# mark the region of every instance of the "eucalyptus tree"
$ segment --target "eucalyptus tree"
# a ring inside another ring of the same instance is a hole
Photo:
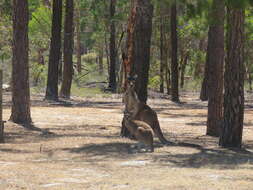
[[[74,72],[73,67],[73,57],[74,31],[74,25],[73,21],[74,11],[74,4],[73,0],[66,0],[65,13],[64,32],[64,49],[63,54],[64,60],[63,75],[63,79],[60,94],[61,97],[69,99],[70,98],[72,81],[73,76]]]
[[[28,35],[28,25],[29,17],[28,4],[28,0],[22,0],[24,1],[17,0],[13,0],[13,47],[12,52],[13,50],[12,67],[12,106],[10,120],[16,123],[23,124],[28,127],[32,121],[30,111],[30,99],[29,78],[29,74],[28,51],[29,42]]]
[[[221,128],[221,124],[223,117],[223,77],[224,55],[224,30],[225,8],[225,0],[213,0],[212,5],[209,16],[210,20],[210,23],[208,35],[208,45],[206,59],[206,65],[209,65],[208,72],[208,102],[208,108],[207,129],[206,134],[213,136],[219,136]]]
[[[228,1],[227,6],[227,55],[225,67],[224,80],[224,86],[225,90],[224,99],[224,117],[222,129],[219,142],[220,146],[225,147],[235,147],[240,148],[242,143],[243,122],[244,118],[244,44],[245,38],[244,40],[245,7],[246,1]]]
[[[80,0],[76,0],[78,1],[75,1],[75,17],[76,23],[75,21],[76,35],[76,49],[77,65],[77,72],[80,74],[82,72],[82,68],[81,51],[81,20],[80,22],[81,17],[81,13]]]
[[[132,55],[131,65],[131,74],[137,74],[136,87],[136,91],[140,101],[145,102],[147,101],[147,88],[149,75],[150,59],[150,50],[151,42],[152,28],[153,6],[149,0],[145,1],[141,0],[133,0],[133,9],[132,13],[133,19],[132,18],[133,23],[132,40],[130,42],[133,43],[128,45],[128,58]],[[132,29],[129,29],[130,32]]]
[[[171,47],[171,100],[174,102],[179,102],[179,85],[178,81],[179,77],[178,64],[178,54],[177,56],[178,48],[178,43],[177,24],[177,5],[176,1],[173,1],[171,7]]]
[[[109,89],[111,89],[114,93],[116,89],[116,56],[117,58],[116,51],[116,41],[115,43],[116,37],[115,20],[114,20],[116,5],[117,0],[110,0],[110,40],[109,44],[110,43],[109,47],[110,51],[110,57],[109,74]]]
[[[62,13],[62,0],[53,0],[53,9],[52,18],[51,35],[50,52],[49,56],[48,71],[47,83],[45,99],[50,100],[58,100],[58,77],[59,63],[61,55],[61,41]]]

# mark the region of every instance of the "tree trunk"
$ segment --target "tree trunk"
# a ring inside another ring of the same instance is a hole
[[[248,77],[249,89],[251,93],[252,91],[252,75],[250,70],[248,73]]]
[[[206,60],[204,73],[204,77],[202,83],[200,95],[200,100],[205,101],[209,100],[208,99],[208,88],[209,72],[209,67],[213,67],[210,64],[209,58],[210,59],[209,55],[210,51],[210,43],[208,43],[207,48]],[[212,32],[209,28],[208,36],[209,36],[214,34],[209,34]]]
[[[249,60],[245,63],[245,73],[249,87],[249,91],[252,92],[252,82],[251,67],[251,59]],[[250,55],[251,55],[249,51],[245,51],[245,57],[250,57]]]
[[[63,58],[62,51],[60,51],[60,56],[58,68],[58,84],[60,84],[62,82],[63,78],[63,59],[62,61]]]
[[[241,148],[243,126],[244,110],[244,61],[244,17],[245,17],[243,8],[235,8],[228,4],[227,11],[228,26],[227,35],[227,56],[225,68],[224,81],[225,92],[224,99],[224,119],[222,131],[220,136],[220,140],[219,144],[223,147],[234,147]]]
[[[164,25],[164,20],[163,16],[164,16],[162,8],[160,8],[160,13],[161,11],[160,16],[160,92],[163,93],[164,93],[164,74],[165,60],[164,49],[165,51],[164,43],[165,39],[164,34],[165,36]]]
[[[178,61],[177,52],[178,46],[177,41],[178,43],[177,32],[177,8],[176,1],[174,1],[171,8],[171,100],[174,102],[180,102],[179,97],[178,80],[179,76],[178,71]]]
[[[131,76],[137,74],[136,84],[136,92],[140,101],[145,102],[147,101],[147,89],[149,68],[150,54],[151,37],[152,31],[152,27],[153,7],[150,0],[133,0],[132,3],[131,13],[129,17],[128,26],[127,57],[126,59],[131,69],[129,71]],[[131,135],[124,125],[122,120],[121,136],[126,137],[131,137]]]
[[[207,129],[206,134],[212,136],[219,136],[221,129],[221,122],[223,118],[223,109],[222,111],[223,105],[223,76],[224,54],[224,24],[225,8],[225,4],[224,0],[214,0],[213,2],[212,9],[210,14],[211,22],[209,28],[208,44],[209,48],[208,47],[207,57],[209,57],[208,61],[210,66],[208,76],[209,74],[208,81],[208,92],[209,90],[208,99],[208,110]]]
[[[0,72],[0,143],[4,143],[4,129],[3,114],[2,99],[2,94],[3,90],[2,92],[3,77],[3,72],[1,67]]]
[[[103,53],[104,55],[103,49],[103,45],[101,48],[100,46],[98,58],[99,73],[101,75],[102,75],[104,71],[103,60]]]
[[[49,57],[48,72],[47,85],[45,99],[50,100],[58,100],[58,80],[59,64],[61,53],[61,31],[62,11],[62,0],[53,0],[53,13],[52,20],[51,37],[50,52]]]
[[[73,17],[74,9],[73,0],[66,0],[65,16],[64,31],[64,57],[63,78],[61,89],[61,94],[60,92],[61,97],[69,99],[70,97],[72,80],[73,72],[74,74],[73,67],[73,36],[74,30],[73,21]]]
[[[114,15],[115,17],[116,0],[110,0],[110,62],[109,79],[109,89],[111,89],[114,93],[116,89],[116,44],[115,40],[116,36],[115,24]]]
[[[208,99],[208,83],[207,85],[208,81],[208,75],[209,71],[207,70],[209,70],[208,61],[206,61],[204,75],[203,81],[201,86],[200,99],[202,101],[207,101]],[[208,49],[210,48],[207,48],[207,52],[209,51]],[[208,59],[207,57],[206,59]]]
[[[80,4],[79,6],[80,1],[77,1],[76,6],[76,15],[75,13],[76,21],[76,48],[77,64],[77,70],[78,74],[81,74],[82,70],[81,53],[81,40],[80,23]]]
[[[196,56],[197,60],[195,64],[194,65],[195,69],[194,67],[194,75],[193,73],[194,78],[200,78],[202,76],[203,72],[204,69],[203,69],[205,62],[204,64],[201,60],[202,52],[207,52],[207,47],[206,49],[207,44],[206,41],[206,37],[204,37],[199,40],[199,49],[196,53]],[[206,85],[208,85],[207,83]]]
[[[107,29],[107,27],[105,27],[105,31],[106,31],[104,35],[105,49],[106,56],[106,60],[107,70],[108,76],[110,76],[110,56],[108,44],[107,33],[109,33]]]
[[[28,126],[32,122],[31,118],[30,109],[30,101],[29,80],[29,76],[28,53],[28,44],[29,46],[28,37],[28,23],[29,19],[28,6],[28,0],[19,1],[21,0],[13,0],[13,43],[12,74],[12,108],[11,113],[10,120],[16,123],[23,124]]]
[[[185,56],[184,54],[182,58],[181,71],[180,78],[181,76],[180,83],[180,88],[183,88],[184,86],[185,71],[189,56],[189,52],[186,52]]]
[[[169,62],[167,62],[166,67],[166,72],[165,77],[167,90],[167,94],[170,95],[171,95],[171,74],[169,66]]]
[[[165,78],[166,82],[167,94],[170,95],[171,95],[171,76],[170,67],[171,69],[170,60],[169,62],[170,58],[170,47],[169,49],[170,45],[170,40],[169,40],[170,38],[168,34],[168,39],[166,38],[166,34],[165,36],[165,41],[167,41],[163,44],[165,45],[165,49],[166,51],[164,52],[165,56]]]
[[[133,55],[131,71],[132,74],[137,74],[136,85],[136,92],[140,101],[145,102],[147,101],[147,89],[149,72],[150,62],[150,49],[151,43],[152,27],[153,7],[150,1],[151,0],[135,0],[136,14],[134,26],[133,37],[133,52],[132,50]]]

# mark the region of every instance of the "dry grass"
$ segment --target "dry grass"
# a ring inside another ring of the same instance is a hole
[[[139,190],[190,190],[211,190],[218,189],[241,190],[252,189],[253,181],[253,160],[252,123],[253,113],[250,106],[246,106],[244,138],[245,147],[249,151],[237,151],[221,149],[217,146],[218,138],[205,136],[206,104],[198,101],[195,95],[185,95],[182,100],[186,103],[180,104],[175,104],[165,99],[150,100],[149,104],[157,111],[161,125],[166,137],[172,141],[190,143],[198,145],[193,147],[181,146],[162,146],[156,138],[155,153],[132,153],[130,146],[136,142],[127,139],[123,139],[119,137],[123,106],[119,97],[107,98],[98,98],[80,99],[76,98],[68,104],[55,105],[49,102],[43,102],[40,96],[33,96],[32,116],[35,126],[44,129],[50,130],[53,134],[46,134],[36,131],[30,131],[12,123],[6,123],[6,143],[0,145],[0,189],[37,189],[61,189],[110,190],[116,189]],[[4,119],[9,119],[10,111],[8,104],[9,96],[5,96],[6,106],[4,110]]]

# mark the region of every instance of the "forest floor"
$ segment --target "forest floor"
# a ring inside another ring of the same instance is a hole
[[[104,98],[100,96],[85,98],[73,97],[72,101],[59,103],[43,101],[43,95],[33,95],[31,112],[34,125],[44,131],[30,131],[8,121],[5,125],[5,144],[0,144],[0,190],[32,189],[37,190],[43,189],[58,190],[80,189],[85,190],[188,190],[251,190],[253,186],[253,122],[252,97],[247,97],[243,141],[245,150],[226,150],[218,147],[218,138],[205,136],[207,107],[206,103],[200,102],[196,93],[187,93],[181,97],[182,104],[176,104],[165,98],[149,99],[148,104],[157,111],[161,127],[166,138],[174,142],[192,143],[198,145],[193,147],[174,145],[162,146],[156,137],[154,153],[133,153],[131,146],[137,142],[119,137],[123,107],[120,96],[114,95]],[[4,94],[4,119],[8,120],[10,113],[10,94]]]

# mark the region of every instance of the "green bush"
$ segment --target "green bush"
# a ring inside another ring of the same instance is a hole
[[[156,75],[156,76],[150,78],[149,81],[148,87],[154,89],[159,89],[160,83],[160,76]]]

